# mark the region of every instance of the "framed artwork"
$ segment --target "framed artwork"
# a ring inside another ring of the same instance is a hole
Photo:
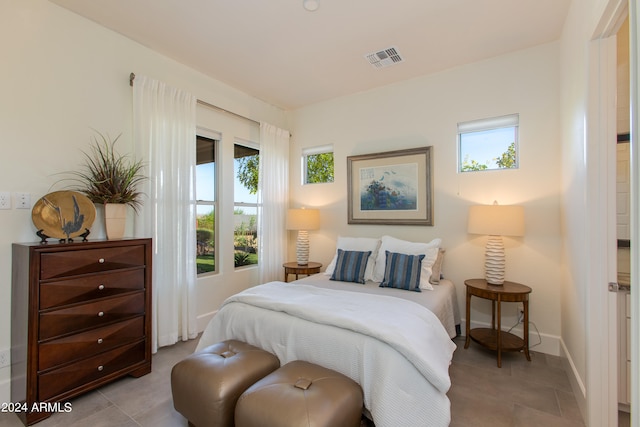
[[[348,203],[348,224],[414,225],[433,225],[432,146],[347,157]]]

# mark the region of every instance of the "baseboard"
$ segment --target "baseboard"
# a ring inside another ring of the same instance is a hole
[[[584,420],[587,420],[587,411],[586,388],[582,379],[577,370],[570,354],[563,340],[560,338],[560,344],[562,352],[561,356],[565,370],[569,379],[577,404]]]
[[[560,345],[560,337],[539,332],[531,322],[529,330],[529,346],[530,350],[556,356],[561,356]],[[491,324],[487,323],[472,321],[471,327],[472,329],[477,327],[484,328],[489,328]],[[511,332],[518,336],[522,337],[523,331],[522,325],[518,325],[512,329]],[[462,335],[464,335],[466,331],[466,321],[462,319],[461,324]],[[508,331],[512,326],[502,328],[503,331]]]

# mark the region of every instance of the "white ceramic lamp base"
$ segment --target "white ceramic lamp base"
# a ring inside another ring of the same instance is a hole
[[[503,242],[501,236],[490,235],[486,244],[485,261],[485,278],[487,283],[495,285],[503,285],[505,273],[505,254]]]
[[[297,261],[298,265],[307,265],[309,260],[309,236],[308,231],[304,230],[299,230],[297,238],[296,253]]]

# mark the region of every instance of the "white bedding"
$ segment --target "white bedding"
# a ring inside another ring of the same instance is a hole
[[[227,339],[238,339],[260,347],[275,354],[283,364],[296,360],[305,360],[340,372],[355,380],[363,389],[365,406],[371,414],[376,427],[417,426],[447,426],[450,420],[450,405],[446,393],[450,386],[448,367],[455,348],[441,322],[434,314],[413,302],[388,296],[372,295],[367,293],[327,289],[298,283],[274,282],[252,288],[228,298],[202,334],[197,351],[216,342]]]
[[[364,293],[370,293],[391,296],[412,301],[424,306],[435,314],[440,320],[451,338],[455,338],[459,332],[455,328],[460,325],[460,314],[455,286],[450,280],[445,279],[441,279],[439,285],[433,285],[433,290],[424,290],[421,292],[412,292],[400,289],[390,288],[380,288],[378,282],[368,281],[364,284],[336,281],[332,281],[328,275],[321,273],[297,280],[295,283],[303,283],[325,288],[345,290]]]

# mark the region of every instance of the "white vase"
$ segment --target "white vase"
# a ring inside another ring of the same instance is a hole
[[[126,221],[126,204],[106,203],[104,206],[106,236],[108,240],[121,239],[124,237]]]
[[[90,230],[91,231],[89,239],[91,240],[100,239],[106,239],[105,220],[104,205],[100,203],[95,203],[96,212],[96,216],[92,226]]]

